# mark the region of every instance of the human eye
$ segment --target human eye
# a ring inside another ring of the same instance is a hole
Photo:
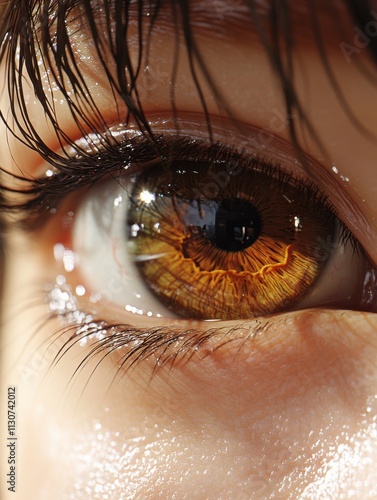
[[[283,311],[315,307],[371,310],[375,306],[374,267],[357,241],[341,220],[330,200],[310,178],[303,165],[298,167],[293,147],[273,137],[266,152],[255,139],[258,131],[249,127],[248,134],[239,132],[237,140],[246,146],[242,152],[221,142],[212,143],[189,135],[179,138],[167,134],[154,137],[157,143],[152,147],[140,139],[129,145],[130,157],[125,159],[122,169],[89,189],[74,210],[75,215],[69,236],[63,234],[55,252],[64,272],[64,256],[71,251],[78,264],[71,270],[91,301],[118,308],[120,314],[127,318],[132,313],[152,318],[173,317],[208,320],[224,320],[247,319]],[[64,248],[63,240],[71,241],[71,248]]]

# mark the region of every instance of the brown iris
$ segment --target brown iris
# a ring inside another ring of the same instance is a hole
[[[313,187],[291,179],[277,168],[266,167],[254,160],[252,168],[233,169],[224,163],[207,163],[181,160],[155,169],[138,178],[132,193],[128,220],[129,246],[144,281],[163,304],[181,316],[206,319],[236,319],[268,314],[292,307],[314,284],[326,262],[326,256],[320,257],[319,242],[333,240],[336,229],[336,218],[324,199]]]

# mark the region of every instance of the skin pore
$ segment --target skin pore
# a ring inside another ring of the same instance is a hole
[[[218,498],[247,499],[376,498],[377,322],[375,312],[323,308],[296,310],[245,320],[211,322],[136,314],[122,307],[123,284],[101,283],[109,293],[102,301],[90,301],[90,282],[76,252],[75,225],[91,191],[82,184],[66,193],[38,223],[25,228],[25,211],[9,210],[6,214],[6,272],[3,286],[2,359],[2,387],[17,386],[17,498],[45,499]],[[215,140],[232,147],[242,147],[247,154],[258,153],[268,157],[281,144],[287,159],[292,152],[292,121],[303,152],[314,161],[311,167],[288,161],[291,173],[313,182],[331,201],[340,220],[360,243],[373,266],[377,265],[377,192],[375,124],[376,73],[366,48],[347,58],[341,47],[342,42],[353,43],[354,29],[343,2],[333,2],[332,8],[316,7],[328,64],[343,94],[334,86],[315,37],[310,9],[293,5],[290,10],[295,42],[293,82],[307,121],[300,118],[297,108],[287,117],[282,87],[244,2],[190,1],[192,33],[209,78],[199,69],[195,83],[180,24],[175,23],[170,2],[163,3],[151,32],[145,28],[142,41],[148,48],[142,55],[137,84],[142,109],[154,134],[173,134],[200,140],[208,139],[207,110]],[[138,130],[135,115],[126,126],[126,101],[112,88],[87,26],[81,26],[80,3],[68,22],[71,45],[87,90],[109,129],[103,135],[133,136]],[[56,121],[72,143],[60,142],[25,70],[23,91],[30,123],[48,148],[62,156],[78,140],[85,150],[94,150],[97,138],[82,135],[93,132],[83,119],[79,126],[48,65],[40,64],[44,91],[53,105]],[[0,95],[0,109],[6,122],[1,129],[0,164],[5,171],[30,179],[57,175],[50,163],[19,140],[8,91]],[[137,2],[131,6],[127,48],[135,66],[139,52]],[[346,269],[328,268],[328,282],[339,282],[342,289],[365,255],[357,252]],[[20,191],[28,184],[4,173],[3,187]],[[258,3],[260,29],[268,31],[268,4]],[[26,194],[4,191],[9,206],[22,205]],[[104,39],[103,52],[109,72],[116,80],[116,67]],[[159,334],[161,343],[137,359],[143,345],[150,346]],[[93,176],[97,186],[105,186],[110,176]],[[7,60],[3,58],[0,67],[2,81],[6,82]],[[7,450],[2,449],[2,475],[6,470]],[[101,328],[107,343],[97,351]],[[2,480],[2,498],[13,498]],[[51,300],[53,286],[64,307]],[[65,83],[74,103],[76,90]],[[99,1],[98,26],[103,25]],[[23,122],[20,108],[13,113]],[[142,19],[148,25],[147,6]],[[104,264],[92,261],[92,269]],[[69,316],[66,306],[78,314]],[[112,330],[105,325],[124,325]],[[78,294],[80,284],[87,292]],[[74,266],[66,264],[72,255]]]

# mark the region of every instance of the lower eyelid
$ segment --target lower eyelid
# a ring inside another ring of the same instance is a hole
[[[325,380],[330,371],[344,383],[343,376],[351,377],[352,373],[364,376],[367,365],[370,370],[377,368],[375,356],[377,349],[377,318],[376,314],[345,311],[315,310],[305,310],[300,312],[281,314],[259,320],[222,325],[200,334],[191,332],[182,333],[179,339],[169,347],[164,346],[161,350],[157,350],[150,363],[163,371],[165,365],[169,372],[171,368],[188,376],[203,377],[213,380],[220,386],[228,382],[235,385],[249,376],[257,376],[266,380],[275,378],[294,377],[299,381],[303,375]],[[121,349],[115,353],[117,358],[121,360],[124,355]]]
[[[374,314],[345,311],[311,310],[298,311],[248,321],[218,322],[193,322],[164,320],[157,326],[151,322],[142,321],[142,326],[138,321],[126,325],[118,324],[110,324],[93,319],[87,329],[85,325],[71,327],[73,332],[71,339],[64,348],[69,348],[70,344],[84,347],[83,357],[90,353],[85,361],[93,358],[99,362],[110,354],[109,359],[123,372],[128,371],[131,366],[141,364],[149,368],[151,375],[161,370],[174,368],[200,377],[212,371],[215,378],[222,374],[228,381],[242,379],[249,371],[266,373],[266,367],[279,365],[280,375],[296,373],[298,376],[305,357],[314,359],[319,356],[325,359],[335,356],[344,364],[347,357],[345,353],[349,351],[352,359],[355,344],[361,343],[365,349],[370,342],[377,350],[377,319]]]
[[[239,425],[239,431],[260,416],[262,420],[278,415],[285,416],[306,409],[328,417],[327,410],[338,404],[345,406],[345,412],[354,411],[358,413],[366,408],[368,395],[376,378],[377,367],[375,355],[377,351],[377,318],[371,314],[338,311],[314,310],[280,315],[266,319],[214,328],[209,332],[184,332],[174,340],[168,332],[160,331],[161,345],[154,350],[155,344],[139,342],[133,353],[129,345],[114,350],[108,358],[117,368],[119,377],[140,365],[152,385],[155,379],[165,381],[174,398],[179,398],[182,405],[176,414],[185,413],[190,406],[191,419],[203,420],[203,414],[215,413],[223,424],[227,422],[230,430]],[[170,339],[163,342],[164,334]]]

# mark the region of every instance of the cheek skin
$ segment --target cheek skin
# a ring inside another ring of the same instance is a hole
[[[287,498],[314,498],[319,486],[323,492],[323,498],[339,498],[355,488],[359,498],[376,495],[375,484],[376,479],[375,466],[377,443],[376,397],[377,379],[377,360],[376,321],[373,316],[355,313],[334,313],[309,311],[280,318],[260,338],[228,344],[198,361],[189,362],[181,368],[192,427],[202,429],[207,441],[215,443],[221,435],[227,448],[217,448],[217,454],[224,454],[217,465],[222,471],[218,480],[218,495],[228,487],[234,496],[241,491],[264,498],[277,491],[284,492]]]

